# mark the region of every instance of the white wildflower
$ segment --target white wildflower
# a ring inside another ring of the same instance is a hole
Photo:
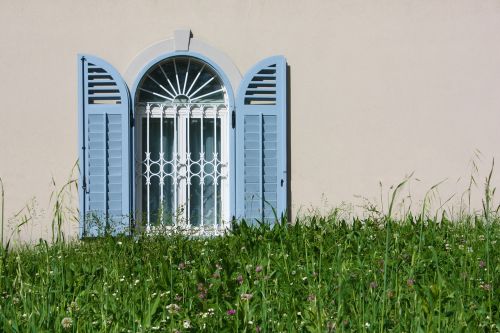
[[[175,313],[179,312],[180,308],[180,306],[174,303],[167,305],[166,307],[170,314],[171,313]]]
[[[245,293],[241,294],[241,299],[247,301],[251,300],[253,296],[253,294],[249,293]]]

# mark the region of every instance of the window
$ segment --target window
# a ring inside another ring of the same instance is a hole
[[[175,35],[175,39],[159,43],[144,51],[131,65],[133,76],[125,82],[118,71],[105,61],[95,56],[79,55],[78,60],[79,67],[78,76],[79,161],[80,237],[97,236],[107,231],[113,233],[130,233],[131,229],[138,228],[150,231],[158,227],[180,227],[204,234],[221,234],[233,219],[244,219],[249,223],[263,222],[272,223],[285,214],[288,205],[287,144],[287,66],[284,56],[269,57],[257,63],[242,78],[234,65],[227,66],[227,58],[199,40],[190,41],[191,35],[185,31]]]
[[[153,66],[143,77],[138,86],[135,98],[135,112],[138,123],[138,138],[136,159],[139,179],[135,181],[142,186],[138,194],[138,210],[141,214],[141,221],[145,223],[148,230],[158,225],[203,227],[207,229],[219,229],[229,222],[228,173],[228,106],[226,90],[220,77],[210,65],[194,57],[181,56],[167,59]]]

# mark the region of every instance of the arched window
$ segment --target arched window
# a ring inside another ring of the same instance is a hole
[[[225,55],[200,41],[193,39],[189,31],[177,31],[174,39],[158,43],[143,51],[131,64],[126,74],[128,85],[110,64],[96,56],[78,55],[79,74],[78,78],[79,162],[80,236],[97,236],[106,231],[113,233],[129,233],[132,228],[150,231],[158,227],[187,229],[197,234],[221,234],[233,219],[245,219],[248,223],[263,222],[272,224],[285,213],[288,206],[287,143],[287,66],[284,56],[273,56],[259,62],[242,77]]]
[[[199,227],[219,229],[229,220],[228,181],[228,105],[226,89],[221,78],[209,64],[195,57],[179,56],[166,59],[152,66],[142,78],[136,91],[135,104],[138,143],[136,151],[136,158],[140,189],[138,193],[138,208],[141,213],[141,219],[146,225],[148,230],[155,225],[172,226]]]

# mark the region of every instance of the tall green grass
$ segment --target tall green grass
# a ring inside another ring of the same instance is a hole
[[[250,227],[243,223],[234,226],[233,233],[227,236],[205,239],[163,235],[113,238],[109,237],[81,242],[57,242],[51,245],[43,241],[34,246],[2,251],[0,268],[0,328],[7,332],[139,332],[161,331],[256,332],[302,332],[367,332],[374,331],[417,332],[458,331],[469,332],[500,331],[498,283],[500,279],[499,245],[500,225],[496,216],[476,216],[457,221],[425,219],[409,215],[403,220],[342,220],[333,214],[325,217],[312,216],[292,225],[281,223],[271,228],[266,226]]]
[[[430,214],[427,209],[429,198],[439,185],[434,185],[425,196],[420,214],[393,217],[393,211],[399,194],[409,177],[391,191],[387,214],[379,213],[364,219],[344,217],[339,209],[327,215],[311,214],[289,223],[285,220],[278,221],[272,228],[267,225],[248,226],[243,220],[234,224],[231,233],[223,237],[198,238],[179,235],[137,234],[132,237],[110,237],[68,242],[61,227],[76,215],[65,207],[71,190],[77,184],[71,181],[53,194],[52,244],[41,239],[37,245],[0,248],[0,332],[196,332],[500,332],[500,295],[498,291],[500,280],[500,222],[497,208],[493,206],[492,171],[485,180],[483,212],[479,214],[465,213],[450,221],[446,214]],[[23,214],[20,226],[30,220],[29,214]]]

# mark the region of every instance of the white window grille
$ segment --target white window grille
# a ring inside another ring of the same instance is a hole
[[[138,219],[145,225],[148,232],[157,228],[178,229],[203,234],[219,234],[227,228],[229,219],[228,144],[229,133],[227,95],[221,79],[209,65],[197,59],[188,57],[178,57],[165,60],[148,71],[139,85],[136,107],[137,131],[137,194],[138,211],[143,213]]]

